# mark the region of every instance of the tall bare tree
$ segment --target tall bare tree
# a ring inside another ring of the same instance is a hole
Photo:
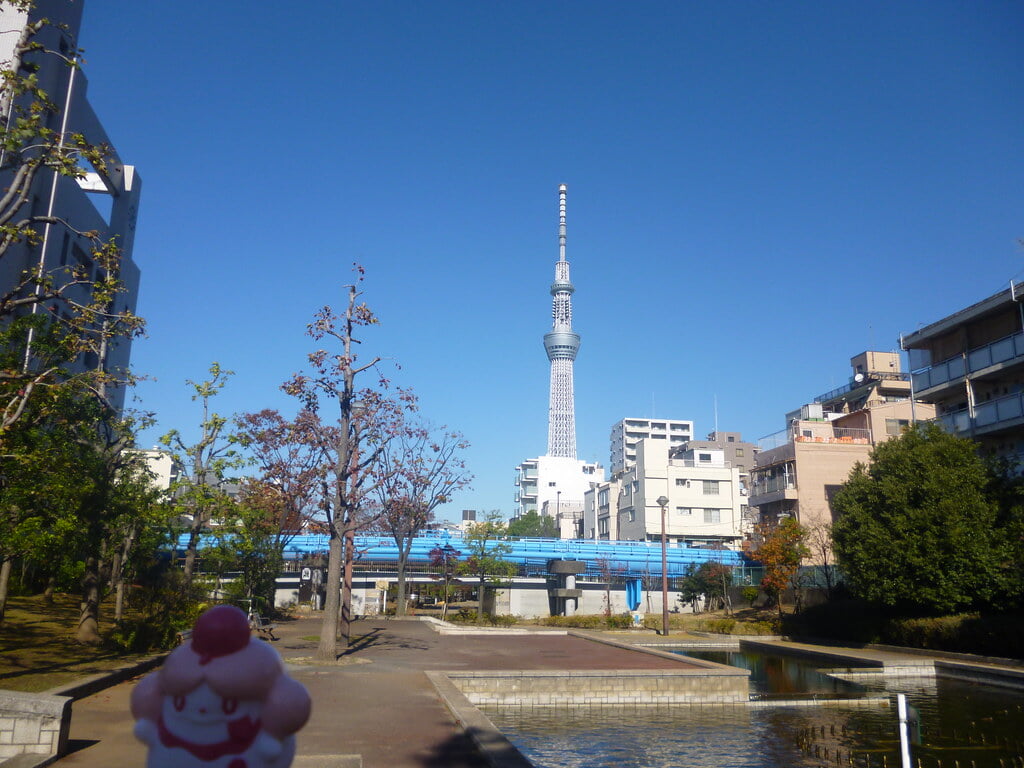
[[[357,382],[374,371],[381,357],[360,360],[354,349],[362,341],[355,336],[361,329],[379,322],[366,303],[360,302],[359,284],[347,285],[347,304],[340,315],[328,306],[317,312],[306,333],[315,341],[337,345],[336,350],[318,349],[308,354],[310,372],[297,374],[282,386],[284,391],[300,399],[306,410],[319,416],[322,421],[306,438],[320,445],[328,459],[322,482],[322,507],[329,533],[327,584],[323,625],[316,657],[325,660],[337,659],[339,630],[347,642],[350,638],[351,606],[351,573],[354,556],[354,535],[357,528],[369,524],[377,512],[367,515],[364,502],[383,480],[379,467],[379,459],[404,428],[405,415],[415,408],[415,397],[401,390],[392,396],[387,380],[379,376],[375,386],[358,387]],[[337,408],[336,416],[327,417],[324,412],[330,403]],[[341,596],[337,590],[344,566],[345,575]],[[357,266],[358,284],[363,278],[364,270]]]
[[[453,494],[468,485],[472,479],[461,453],[469,446],[461,434],[442,427],[435,431],[423,426],[402,430],[390,450],[381,454],[381,482],[378,486],[377,493],[383,514],[378,523],[379,528],[392,537],[398,549],[396,615],[406,615],[406,569],[414,540],[433,519],[435,510],[451,500]]]

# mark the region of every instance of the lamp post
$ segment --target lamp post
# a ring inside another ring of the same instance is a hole
[[[656,499],[656,503],[661,507],[661,544],[662,566],[662,596],[663,600],[662,621],[662,635],[667,637],[669,629],[667,558],[666,515],[666,509],[669,499],[663,495]]]

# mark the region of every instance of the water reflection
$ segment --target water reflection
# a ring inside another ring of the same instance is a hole
[[[852,764],[864,768],[899,765],[899,746],[895,707],[833,706],[775,706],[751,707],[741,706],[699,706],[652,710],[643,708],[507,709],[486,712],[538,768],[668,768],[672,767],[809,768]],[[914,746],[914,765],[924,768],[997,768],[1024,763],[1024,692],[993,688],[962,681],[912,678],[842,681],[817,672],[818,663],[756,653],[694,652],[694,656],[751,670],[751,690],[763,700],[796,699],[810,695],[875,696],[905,692],[922,714],[922,744]]]

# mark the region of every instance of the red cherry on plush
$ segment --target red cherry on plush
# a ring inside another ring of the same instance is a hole
[[[219,605],[205,611],[197,620],[192,635],[192,649],[202,657],[202,664],[216,657],[223,656],[239,651],[247,645],[250,639],[250,630],[246,614],[236,607],[228,605]]]

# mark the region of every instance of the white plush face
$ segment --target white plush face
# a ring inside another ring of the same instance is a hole
[[[211,743],[227,738],[227,723],[248,716],[254,721],[258,719],[261,707],[260,701],[224,698],[216,693],[205,682],[184,696],[164,696],[162,712],[165,724],[169,730],[178,736],[197,743]]]

